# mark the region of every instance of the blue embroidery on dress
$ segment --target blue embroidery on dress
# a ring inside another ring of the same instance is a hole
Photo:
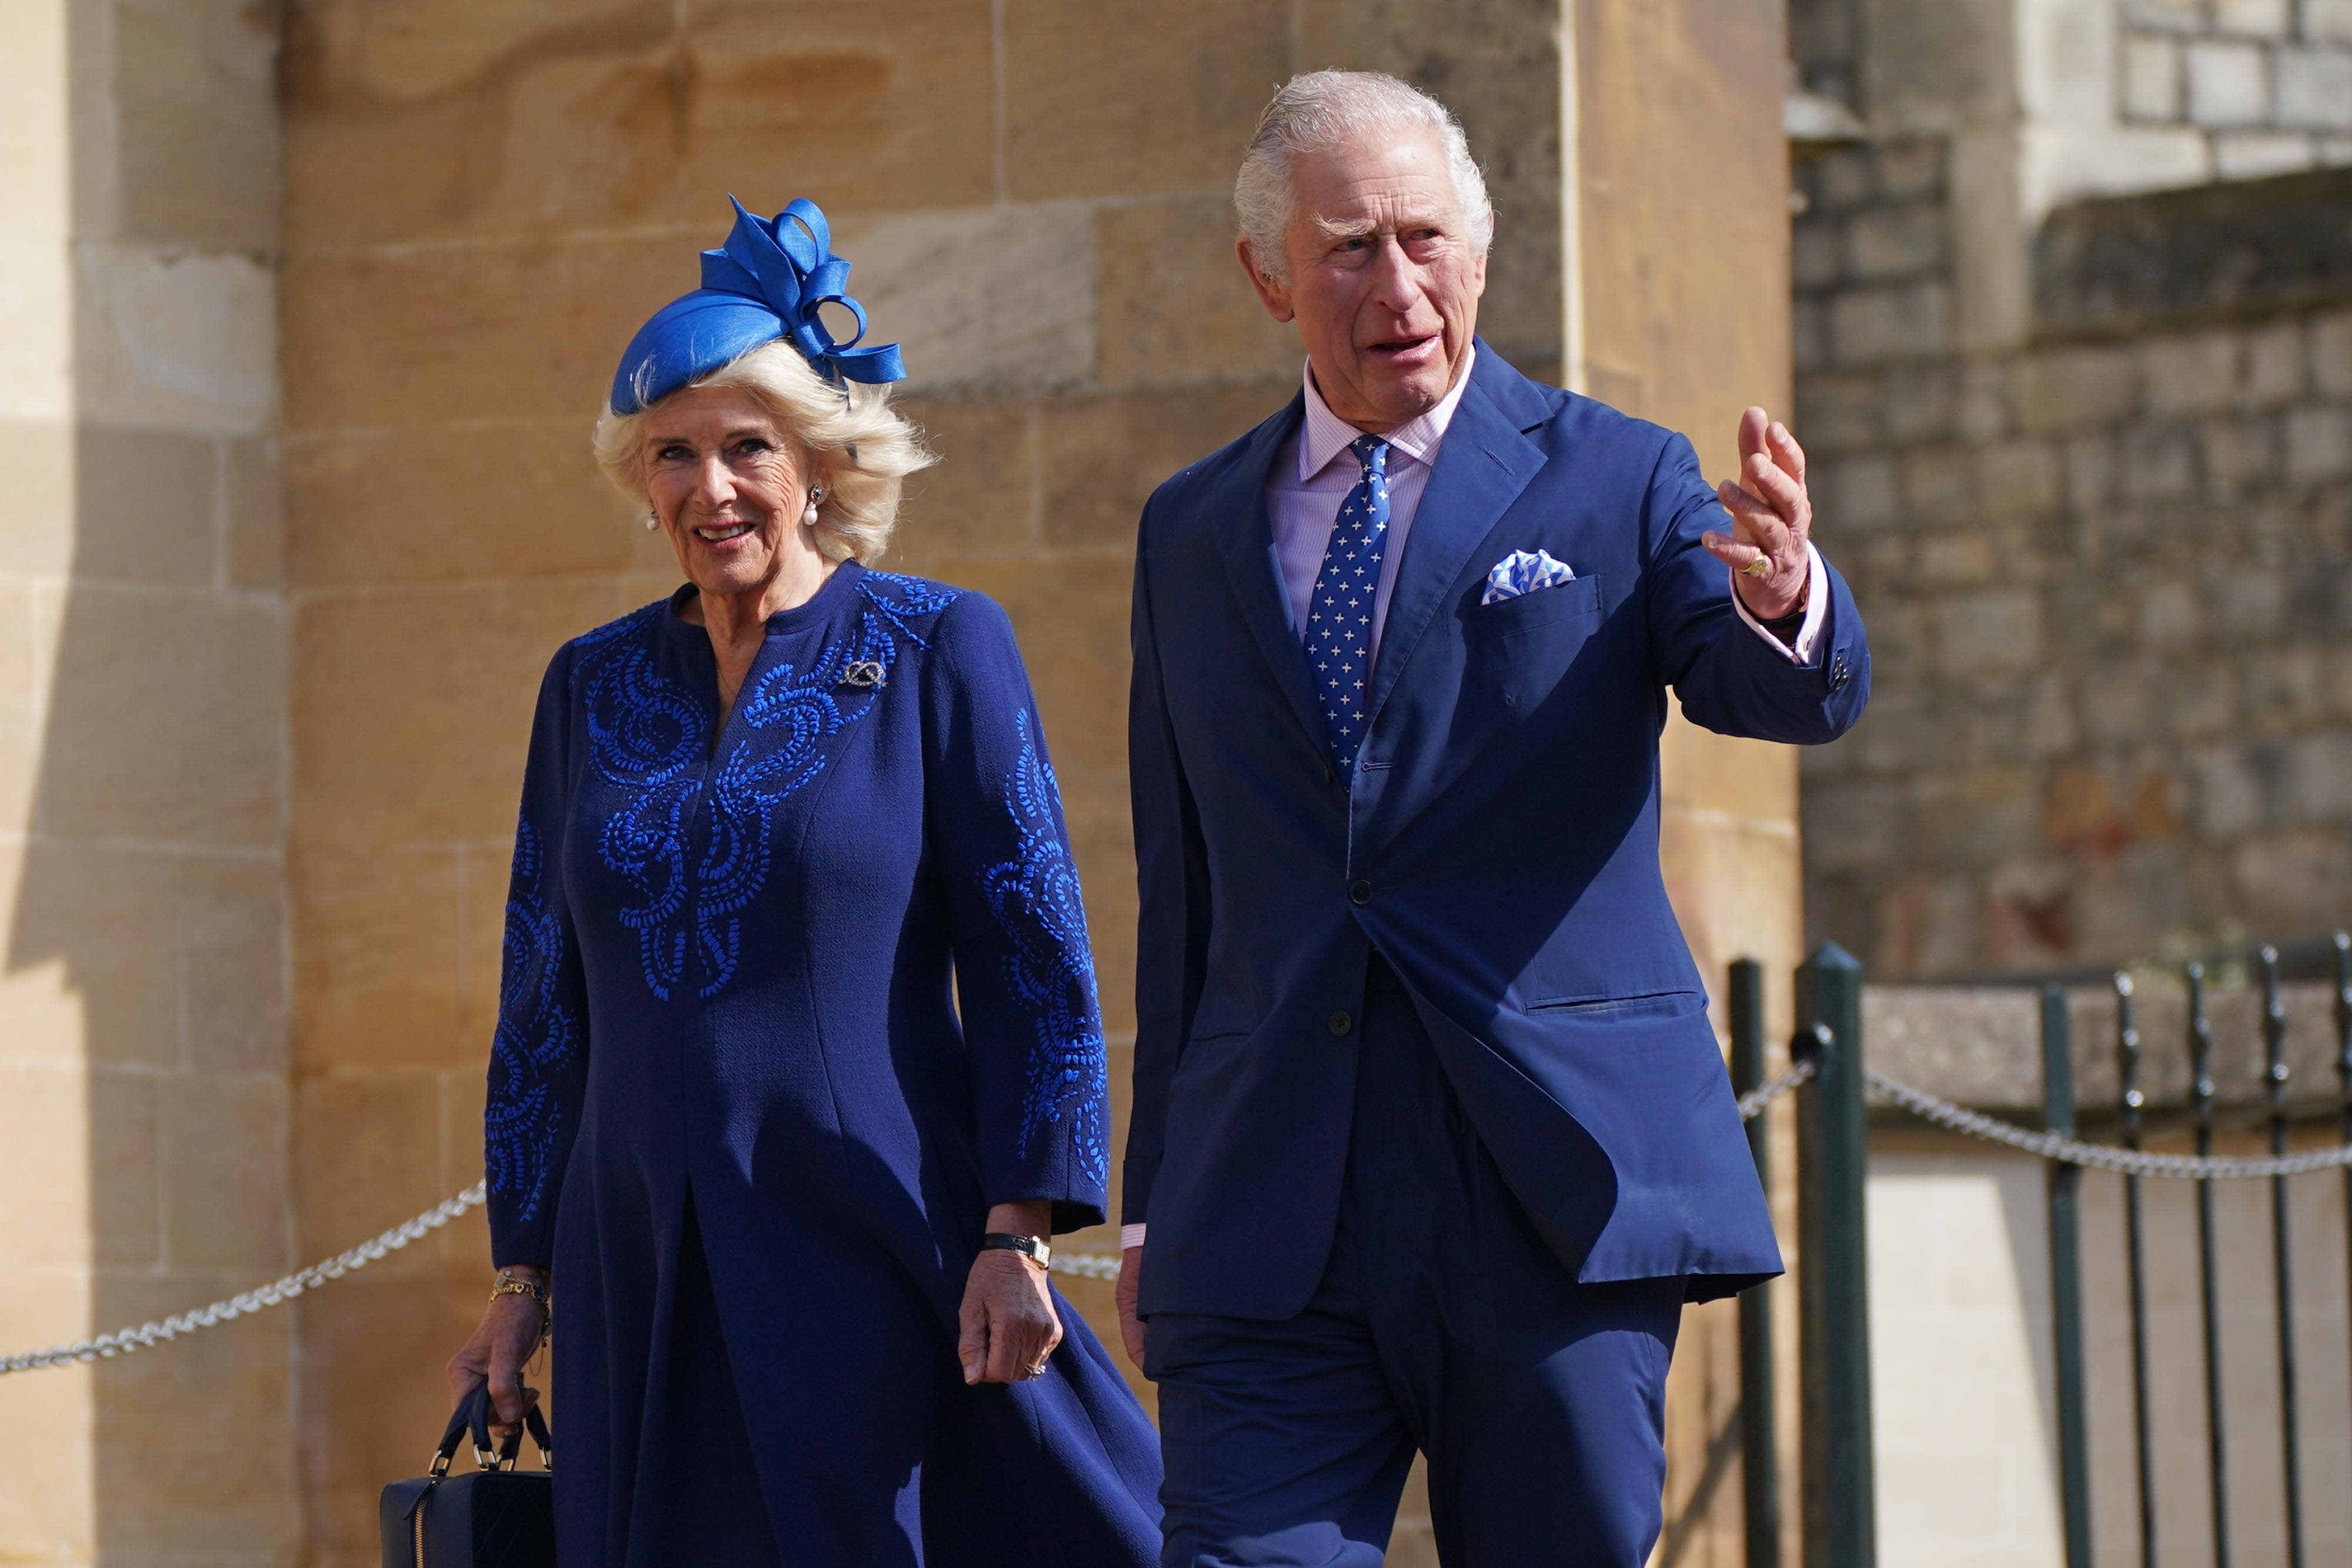
[[[535,1218],[544,1200],[555,1145],[562,1131],[561,1108],[550,1080],[572,1062],[582,1040],[580,1020],[560,995],[570,948],[560,913],[544,894],[544,857],[535,831],[527,819],[520,822],[507,911],[499,1011],[493,1040],[486,1124],[486,1174],[490,1192],[518,1198],[517,1221]]]
[[[1032,737],[1026,710],[1015,714],[1023,748],[1008,784],[1006,802],[1018,835],[1016,858],[987,868],[981,880],[990,908],[1012,946],[1004,967],[1011,991],[1036,1018],[1038,1037],[1029,1062],[1017,1151],[1023,1158],[1048,1126],[1071,1117],[1070,1138],[1086,1174],[1097,1183],[1108,1176],[1108,1138],[1098,1089],[1106,1077],[1105,1045],[1079,882],[1063,835],[1057,779]]]
[[[745,733],[709,773],[708,845],[688,874],[688,833],[703,788],[698,764],[709,754],[713,711],[709,694],[693,694],[659,674],[645,637],[624,638],[620,632],[650,628],[667,607],[659,603],[583,639],[581,666],[591,762],[607,781],[627,791],[630,804],[605,821],[598,841],[601,859],[640,894],[618,917],[638,938],[644,978],[654,996],[668,1000],[693,971],[699,997],[713,997],[731,980],[740,957],[740,913],[757,899],[772,869],[771,833],[773,808],[822,774],[837,737],[873,707],[904,643],[929,646],[915,622],[951,604],[960,591],[919,580],[868,570],[855,586],[865,602],[852,635],[824,645],[807,666],[780,664],[761,674],[737,698]],[[843,691],[843,674],[861,661],[883,672],[877,686]]]

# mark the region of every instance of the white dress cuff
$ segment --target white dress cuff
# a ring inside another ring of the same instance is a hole
[[[1825,565],[1816,548],[1808,541],[1807,610],[1792,643],[1784,643],[1752,614],[1736,590],[1736,573],[1732,575],[1732,600],[1738,617],[1772,649],[1797,664],[1810,666],[1813,662],[1813,651],[1825,618],[1829,596]]]
[[[1124,1224],[1120,1230],[1120,1245],[1122,1251],[1144,1246],[1147,1226],[1143,1223]]]

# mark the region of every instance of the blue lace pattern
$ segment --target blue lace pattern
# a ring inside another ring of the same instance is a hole
[[[748,732],[709,776],[708,842],[691,868],[688,829],[705,785],[697,763],[709,752],[712,713],[708,702],[661,675],[643,631],[667,610],[658,603],[584,639],[575,677],[583,694],[591,766],[628,800],[603,824],[599,855],[638,895],[617,916],[637,936],[645,982],[664,1001],[690,987],[701,998],[715,996],[732,980],[740,956],[740,913],[761,894],[772,867],[771,833],[774,807],[820,776],[844,734],[873,707],[882,685],[845,688],[844,678],[853,663],[877,664],[886,681],[903,643],[929,646],[917,623],[950,604],[959,591],[920,580],[867,570],[856,586],[864,601],[854,633],[824,645],[806,666],[778,663],[738,695],[739,712]]]
[[[1015,716],[1023,744],[1014,771],[1007,783],[1006,802],[1018,836],[1016,856],[982,873],[982,891],[1011,949],[1003,964],[1010,991],[1036,1019],[1037,1040],[1030,1057],[1017,1151],[1024,1159],[1047,1129],[1070,1119],[1069,1139],[1087,1176],[1097,1184],[1108,1177],[1108,1139],[1101,1100],[1095,1091],[1106,1075],[1105,1045],[1079,882],[1060,828],[1061,802],[1055,773],[1039,753],[1025,710]]]
[[[544,894],[545,859],[536,833],[527,819],[520,822],[506,924],[499,1019],[494,1034],[486,1124],[486,1175],[490,1192],[517,1200],[516,1218],[529,1221],[541,1212],[562,1109],[551,1080],[573,1059],[582,1042],[581,1020],[562,998],[562,981],[570,949],[559,910]]]

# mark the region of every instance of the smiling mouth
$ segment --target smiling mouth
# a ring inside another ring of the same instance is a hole
[[[749,522],[739,522],[733,524],[717,527],[696,526],[692,530],[697,536],[709,542],[722,543],[740,538],[751,532],[753,525]]]

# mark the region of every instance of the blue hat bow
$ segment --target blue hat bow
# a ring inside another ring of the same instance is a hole
[[[820,208],[807,199],[794,199],[772,220],[755,216],[730,195],[737,220],[723,246],[701,252],[701,287],[664,306],[639,329],[625,350],[613,384],[610,405],[616,413],[631,414],[767,342],[785,338],[828,382],[874,384],[904,380],[906,373],[898,344],[859,347],[867,328],[866,313],[846,287],[851,263],[832,254],[829,226]],[[836,340],[820,312],[824,304],[839,305],[854,318],[857,329],[846,342]]]

